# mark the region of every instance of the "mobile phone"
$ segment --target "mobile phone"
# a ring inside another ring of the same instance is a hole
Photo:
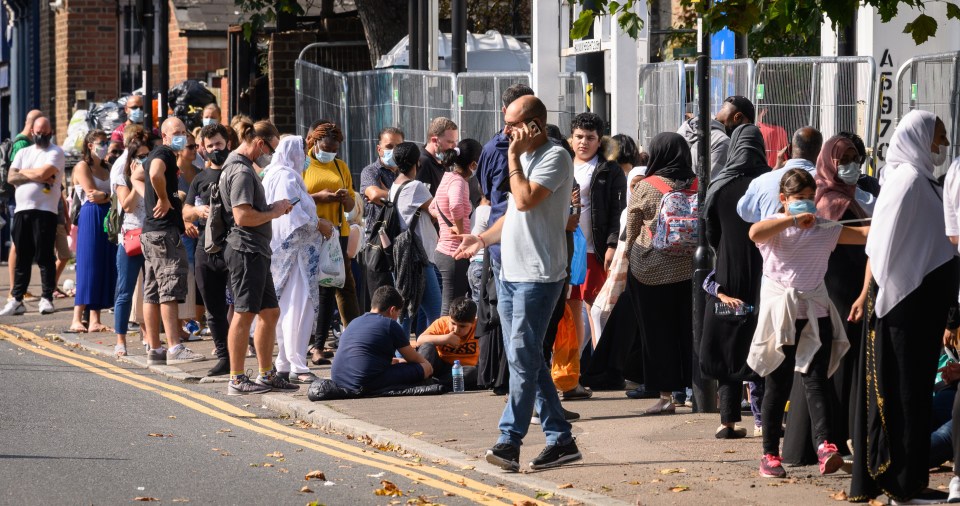
[[[541,134],[541,130],[540,128],[535,121],[531,121],[526,124],[530,131],[533,137],[535,137]]]
[[[298,196],[290,200],[290,205],[293,206],[297,205],[300,201],[301,200]]]

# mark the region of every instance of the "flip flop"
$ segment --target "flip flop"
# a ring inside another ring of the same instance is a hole
[[[127,352],[126,345],[122,344],[117,344],[114,349],[114,353],[117,358],[126,356]]]
[[[53,293],[55,299],[60,299],[69,298],[70,296],[64,291],[59,287],[56,287]]]
[[[64,332],[69,333],[75,334],[82,333],[87,333],[88,331],[85,327],[77,328],[71,326]]]
[[[110,328],[102,324],[101,324],[97,327],[90,326],[87,330],[88,333],[95,333],[110,332],[111,330]]]

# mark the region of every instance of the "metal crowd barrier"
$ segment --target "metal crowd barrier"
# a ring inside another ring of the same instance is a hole
[[[777,151],[786,145],[796,130],[807,125],[815,127],[827,138],[843,131],[859,134],[868,148],[875,148],[877,140],[876,122],[877,72],[873,57],[795,57],[791,58],[761,58],[756,65],[754,103],[757,109],[757,122],[768,126],[764,136],[773,135],[778,141],[767,143],[768,159],[775,156]]]
[[[638,133],[637,142],[642,147],[647,146],[653,137],[662,132],[676,132],[684,119],[686,100],[686,72],[682,61],[666,62],[640,65],[638,72]]]
[[[711,101],[710,108],[711,114],[716,115],[727,97],[737,95],[752,98],[754,90],[754,79],[755,65],[752,59],[721,60],[713,60],[710,67],[711,79]],[[699,115],[699,96],[696,75],[696,64],[685,64],[686,115]]]
[[[950,142],[947,162],[937,168],[937,175],[944,173],[950,166],[952,160],[960,155],[960,86],[960,51],[918,56],[907,60],[900,68],[896,77],[897,81],[896,114],[897,121],[910,111],[916,109],[926,110],[934,113],[944,121]]]

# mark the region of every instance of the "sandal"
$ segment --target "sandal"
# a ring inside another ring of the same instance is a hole
[[[117,344],[114,349],[114,353],[117,358],[123,357],[127,355],[127,351],[126,346],[125,344]]]
[[[56,287],[53,293],[55,299],[62,299],[71,297],[61,288],[60,286]]]
[[[662,398],[655,404],[641,413],[640,416],[649,416],[675,414],[676,412],[676,408],[673,404],[670,398]]]
[[[98,326],[90,326],[87,330],[88,333],[93,333],[110,332],[111,330],[110,328],[102,324],[98,324]]]

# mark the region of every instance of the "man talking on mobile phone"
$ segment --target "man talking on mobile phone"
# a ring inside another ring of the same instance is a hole
[[[485,453],[487,461],[509,471],[519,471],[520,447],[529,427],[536,403],[548,446],[529,463],[532,469],[552,468],[582,458],[571,432],[571,425],[565,419],[549,369],[542,352],[544,335],[554,307],[541,301],[558,299],[566,274],[566,250],[565,231],[573,179],[572,159],[564,149],[551,143],[544,132],[548,114],[543,103],[534,96],[523,96],[511,103],[505,111],[506,134],[511,137],[508,154],[510,192],[506,214],[480,235],[464,235],[456,257],[469,258],[479,249],[500,242],[502,263],[500,277],[497,281],[498,305],[510,373],[508,401],[499,424],[501,434],[496,445]]]

